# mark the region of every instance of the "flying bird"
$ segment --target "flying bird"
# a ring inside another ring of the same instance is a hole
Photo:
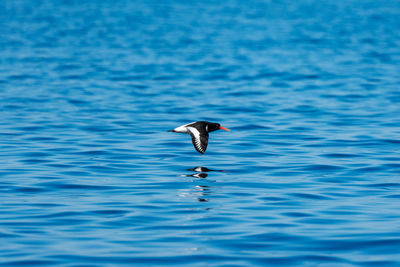
[[[215,123],[204,121],[198,121],[194,122],[184,125],[180,126],[172,130],[168,130],[171,132],[182,133],[186,133],[190,134],[194,147],[199,153],[204,154],[207,148],[208,142],[209,133],[221,129],[226,131],[230,131],[228,128],[222,127],[219,123]]]

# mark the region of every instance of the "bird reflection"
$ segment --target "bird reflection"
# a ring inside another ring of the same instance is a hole
[[[192,169],[187,169],[188,171],[201,172],[209,172],[213,171],[220,172],[224,172],[224,170],[216,170],[210,169],[206,167],[202,167],[198,166],[199,167],[190,168]]]
[[[211,186],[207,185],[201,185],[197,184],[191,191],[189,195],[196,196],[198,201],[201,202],[207,202],[210,200],[206,197],[212,193],[211,188]],[[224,170],[216,170],[205,167],[201,167],[200,166],[192,168],[186,170],[194,172],[196,173],[188,174],[184,174],[180,176],[185,177],[191,177],[203,179],[207,178],[210,175],[206,172],[224,172]],[[189,194],[185,193],[180,195],[182,196],[187,195]],[[208,179],[204,181],[206,181],[211,182]]]
[[[196,174],[182,175],[180,176],[185,177],[190,177],[201,178],[205,178],[209,175],[206,173],[194,173]]]
[[[206,185],[195,185],[194,187],[190,189],[184,189],[179,191],[181,191],[179,195],[182,197],[193,197],[197,198],[197,201],[202,202],[207,202],[209,201],[206,197],[212,193],[211,188],[210,186]]]
[[[206,202],[210,201],[206,198],[205,197],[211,193],[211,189],[210,186],[204,185],[198,185],[194,188],[196,192],[192,194],[199,196],[198,197],[197,200],[200,202]]]

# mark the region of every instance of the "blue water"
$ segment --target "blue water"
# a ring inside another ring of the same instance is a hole
[[[400,1],[241,1],[237,0],[215,1],[121,1],[49,1],[1,0],[0,8],[0,263],[7,266],[133,266],[400,266]],[[231,128],[231,132],[219,131],[211,133],[208,151],[203,156],[195,151],[188,135],[171,133],[166,130],[197,120],[210,120]],[[189,170],[198,165],[217,171],[199,173]]]

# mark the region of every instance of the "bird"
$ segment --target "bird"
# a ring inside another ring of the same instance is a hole
[[[209,135],[208,133],[221,129],[226,131],[230,131],[230,129],[223,127],[218,123],[216,123],[205,121],[198,121],[180,126],[172,130],[169,130],[169,132],[184,133],[190,134],[192,141],[194,147],[199,153],[204,154],[207,148]]]

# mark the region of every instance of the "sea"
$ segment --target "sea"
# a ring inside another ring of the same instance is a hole
[[[255,266],[400,266],[400,1],[268,0],[203,0],[195,1],[173,0],[49,0],[45,1],[1,0],[0,6],[0,266],[208,266],[224,267]],[[216,122],[232,130],[211,132],[206,154],[195,151],[189,135],[167,131],[181,125],[200,120]]]

